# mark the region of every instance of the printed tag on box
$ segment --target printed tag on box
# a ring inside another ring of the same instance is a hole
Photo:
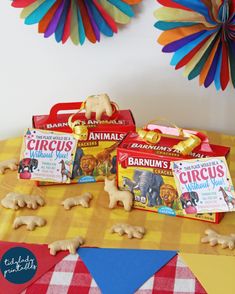
[[[19,179],[30,179],[40,181],[63,183],[70,183],[70,180],[72,173],[74,157],[76,152],[77,140],[70,134],[34,129],[28,129],[24,134],[19,167]]]
[[[204,158],[172,162],[172,167],[173,173],[183,210],[187,214],[221,212],[235,211],[235,197],[234,188],[225,157],[215,157],[213,158]]]

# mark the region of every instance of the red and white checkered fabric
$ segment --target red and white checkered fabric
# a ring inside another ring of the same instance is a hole
[[[22,293],[23,294],[68,294],[101,294],[101,292],[85,265],[78,255],[68,255],[53,268]],[[207,293],[188,267],[183,263],[179,256],[175,256],[172,260],[147,281],[145,283],[135,294],[205,294]]]
[[[200,283],[190,270],[183,262],[181,258],[177,255],[144,284],[136,293],[141,294],[172,294],[205,294],[207,293]]]

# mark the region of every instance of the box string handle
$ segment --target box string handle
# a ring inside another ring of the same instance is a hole
[[[173,146],[172,148],[179,151],[181,154],[186,155],[190,154],[194,149],[200,145],[202,141],[199,136],[187,132],[173,123],[164,118],[158,118],[156,119],[151,121],[143,128],[138,131],[138,133],[139,137],[143,139],[146,142],[152,144],[156,144],[160,141],[162,137],[183,139],[179,143]],[[174,135],[164,134],[156,130],[150,130],[148,129],[148,125],[153,124],[160,121],[161,122],[165,122],[171,126],[172,126],[178,130],[178,136]]]

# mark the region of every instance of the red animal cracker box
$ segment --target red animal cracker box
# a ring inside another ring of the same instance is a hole
[[[118,147],[117,155],[118,185],[120,189],[127,189],[134,193],[135,200],[134,207],[138,209],[151,211],[174,216],[180,216],[207,221],[213,223],[217,223],[223,218],[223,213],[197,214],[185,215],[179,197],[171,168],[171,162],[184,159],[201,158],[220,156],[226,156],[229,152],[229,147],[215,145],[209,144],[208,140],[203,134],[194,132],[189,130],[184,130],[186,134],[191,134],[192,138],[196,138],[200,141],[199,145],[188,154],[183,155],[179,150],[182,146],[186,146],[190,141],[191,137],[186,138],[179,137],[178,131],[174,128],[156,125],[147,125],[146,138],[142,138],[135,132],[129,133]],[[183,151],[188,148],[184,147]]]
[[[77,129],[79,129],[77,148],[73,165],[73,169],[71,183],[81,183],[103,181],[106,175],[116,175],[116,147],[129,131],[135,131],[135,123],[132,114],[129,110],[114,110],[113,115],[109,118],[106,114],[102,115],[102,120],[98,121],[92,115],[91,119],[87,119],[84,113],[80,112],[75,115],[74,118],[78,124]],[[49,115],[38,115],[33,117],[33,126],[38,129],[51,130],[72,133],[72,130],[68,123],[71,113],[67,113],[72,110],[75,114],[81,107],[82,103],[79,102],[75,103],[59,103],[52,107]],[[65,113],[58,113],[62,111],[68,111]]]

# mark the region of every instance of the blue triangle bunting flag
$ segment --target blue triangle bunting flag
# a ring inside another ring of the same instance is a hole
[[[145,250],[128,249],[79,248],[78,253],[87,267],[103,294],[118,294],[123,293],[128,294],[132,294],[137,290],[152,276],[170,261],[177,253],[176,251]]]

